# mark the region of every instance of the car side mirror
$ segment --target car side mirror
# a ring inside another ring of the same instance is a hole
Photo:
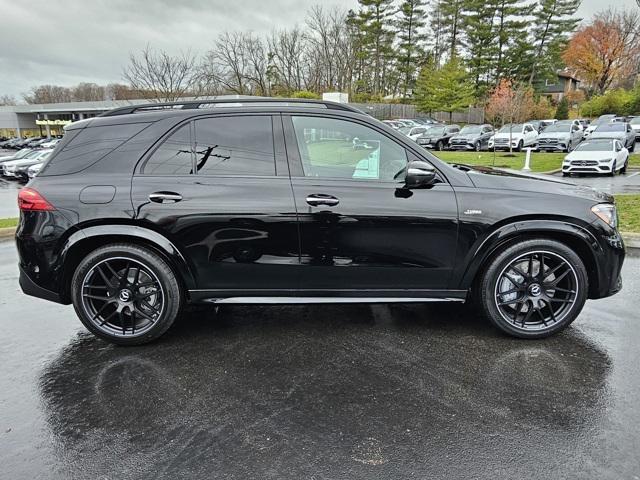
[[[436,178],[436,170],[432,165],[423,161],[415,160],[409,162],[406,167],[405,184],[405,188],[412,189],[431,187],[435,182]]]

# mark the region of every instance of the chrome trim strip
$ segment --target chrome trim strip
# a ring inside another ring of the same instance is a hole
[[[425,298],[381,297],[231,297],[216,299],[214,298],[203,300],[208,303],[223,304],[313,304],[336,303],[418,303],[441,302],[465,302],[465,299],[459,298]]]

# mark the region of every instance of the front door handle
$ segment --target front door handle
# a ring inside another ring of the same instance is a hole
[[[335,206],[339,204],[339,199],[333,196],[325,194],[311,194],[306,197],[306,202],[311,206],[318,206],[322,205],[327,206]]]
[[[180,194],[173,192],[169,192],[163,191],[161,192],[157,192],[151,193],[148,197],[150,201],[157,203],[174,203],[178,202],[182,200],[182,196]]]

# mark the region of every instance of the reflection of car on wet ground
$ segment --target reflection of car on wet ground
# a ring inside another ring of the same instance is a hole
[[[629,152],[622,144],[619,140],[602,138],[603,139],[592,138],[584,141],[572,152],[567,155],[563,161],[562,170],[563,175],[567,176],[573,173],[590,173],[614,175],[616,172],[625,173],[628,164]]]

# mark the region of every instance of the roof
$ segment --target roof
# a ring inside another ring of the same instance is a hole
[[[580,79],[570,72],[566,71],[559,71],[558,73],[557,71],[557,76],[563,78],[571,79],[577,82],[580,82]]]

